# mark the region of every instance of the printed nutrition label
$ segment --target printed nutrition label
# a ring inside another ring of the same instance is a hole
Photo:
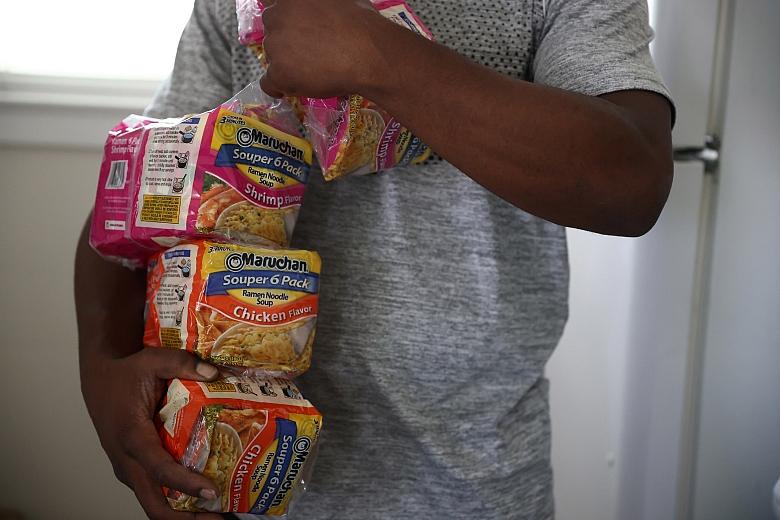
[[[186,230],[186,217],[191,198],[197,160],[205,124],[205,117],[200,116],[187,119],[175,124],[165,123],[150,127],[142,159],[143,169],[138,197],[138,211],[136,219],[136,227]]]
[[[140,219],[145,222],[178,224],[181,205],[181,196],[157,195],[144,195],[140,213]]]
[[[169,328],[165,327],[160,329],[160,339],[162,347],[171,348],[175,348],[179,349],[182,348],[182,340],[179,328]]]

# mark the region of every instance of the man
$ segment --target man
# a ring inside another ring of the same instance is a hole
[[[567,315],[568,268],[564,226],[608,234],[638,236],[651,229],[665,202],[672,180],[670,133],[673,110],[647,50],[651,34],[644,2],[607,0],[413,0],[409,2],[440,43],[432,43],[383,19],[363,0],[275,0],[264,14],[268,70],[261,83],[268,93],[321,97],[359,93],[379,104],[430,145],[439,157],[421,166],[325,184],[313,174],[296,230],[294,245],[319,251],[323,258],[321,305],[313,366],[301,380],[303,393],[323,411],[325,425],[311,487],[294,510],[297,518],[420,518],[464,519],[553,518],[547,383],[542,370],[561,334]],[[190,518],[194,515],[170,512],[160,493],[160,484],[210,498],[216,491],[212,482],[177,465],[162,449],[150,421],[167,377],[212,378],[215,370],[180,351],[140,350],[144,277],[103,261],[90,250],[83,235],[76,262],[83,393],[94,423],[119,478],[131,487],[151,518]],[[181,41],[174,71],[147,111],[153,116],[174,116],[210,109],[262,74],[256,59],[237,43],[233,0],[198,1]]]

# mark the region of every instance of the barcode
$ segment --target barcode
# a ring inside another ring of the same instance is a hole
[[[105,187],[107,189],[120,189],[124,188],[126,179],[126,173],[128,162],[127,160],[121,160],[117,161],[112,161],[110,167],[109,175]]]

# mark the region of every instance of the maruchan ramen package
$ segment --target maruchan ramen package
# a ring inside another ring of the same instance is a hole
[[[283,100],[274,100],[263,93],[255,81],[233,98],[212,111],[179,119],[160,120],[131,115],[111,130],[106,141],[89,241],[100,254],[133,267],[142,267],[151,253],[185,239],[215,237],[260,244],[288,245],[294,228],[312,163],[312,147],[298,134],[299,122],[291,105]]]
[[[294,377],[306,371],[310,366],[318,309],[318,295],[321,260],[317,253],[303,250],[273,249],[204,241],[183,243],[153,256],[149,262],[144,345],[151,347],[164,347],[185,349],[212,363],[229,367],[241,372],[264,373]]]
[[[317,441],[323,418],[310,402],[304,399],[292,381],[267,377],[227,376],[209,383],[175,379],[169,385],[167,394],[158,415],[158,429],[165,447],[175,459],[186,467],[211,479],[220,491],[216,500],[207,500],[168,489],[164,490],[170,505],[176,510],[247,513],[258,515],[281,516],[287,513],[290,504],[306,487],[313,462]]]
[[[303,114],[303,122],[327,181],[348,175],[367,174],[403,165],[421,163],[429,157],[431,151],[424,143],[379,106],[359,95],[352,95],[347,97],[320,99],[301,97],[297,101]],[[236,4],[240,41],[255,51],[263,61],[262,43],[264,35],[261,16],[264,6],[262,0],[237,0]],[[373,7],[388,19],[428,39],[433,39],[431,33],[404,0],[372,0]]]

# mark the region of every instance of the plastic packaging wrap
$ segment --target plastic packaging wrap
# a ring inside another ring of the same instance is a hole
[[[229,101],[206,113],[177,119],[158,120],[131,115],[111,130],[105,145],[90,236],[90,244],[101,254],[131,267],[142,267],[151,253],[185,239],[212,237],[261,244],[288,245],[296,222],[312,163],[312,146],[298,134],[299,123],[291,105],[283,100],[275,100],[262,92],[255,81]]]
[[[210,362],[242,371],[294,377],[306,371],[310,365],[317,320],[319,279],[321,261],[318,253],[301,250],[269,249],[205,241],[185,242],[155,255],[149,262],[146,319],[144,345],[152,347],[183,348]]]
[[[331,180],[347,175],[367,174],[399,166],[423,162],[430,154],[430,149],[407,129],[399,124],[393,117],[374,103],[356,94],[347,97],[322,99],[301,97],[299,101],[308,138],[312,143],[326,180]],[[259,0],[237,0],[236,6],[240,41],[254,50],[262,60],[262,42],[264,35],[262,24],[263,1]],[[428,39],[433,39],[431,33],[403,0],[371,0],[376,10],[388,19]]]
[[[239,42],[243,45],[254,49],[259,56],[263,50],[261,49],[264,36],[264,30],[262,20],[262,15],[264,8],[264,3],[259,0],[236,0],[236,11],[238,23],[238,32]]]
[[[176,510],[247,513],[258,515],[283,516],[299,494],[305,490],[314,461],[318,437],[322,424],[322,417],[312,404],[305,399],[291,381],[266,377],[229,376],[207,383],[175,379],[169,385],[166,397],[158,416],[158,429],[166,449],[180,464],[209,478],[218,486],[219,498],[210,501],[168,489],[164,490],[170,505]]]

